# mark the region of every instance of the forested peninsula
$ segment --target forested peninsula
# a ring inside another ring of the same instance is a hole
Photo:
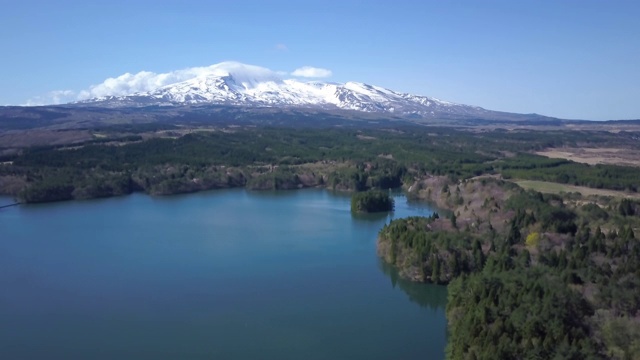
[[[162,123],[118,125],[84,129],[92,138],[65,143],[26,147],[0,146],[0,191],[25,203],[96,198],[143,192],[153,195],[166,195],[240,186],[253,190],[274,190],[319,187],[365,194],[369,191],[402,187],[409,197],[432,203],[439,212],[429,217],[398,218],[379,231],[378,254],[407,280],[449,285],[447,312],[450,334],[447,355],[449,359],[552,358],[584,359],[591,358],[631,359],[640,357],[640,249],[637,239],[640,229],[640,206],[638,193],[640,167],[612,162],[595,165],[537,155],[550,149],[613,149],[637,152],[639,135],[634,132],[503,129],[482,130],[388,123],[364,126],[302,127],[245,125],[241,126],[189,126]],[[378,208],[384,201],[365,206],[356,194],[355,212]]]
[[[640,356],[640,249],[636,235],[640,226],[640,202],[630,199],[583,195],[576,193],[551,195],[524,189],[500,179],[482,177],[455,181],[445,177],[436,177],[415,182],[408,194],[430,201],[449,211],[449,216],[414,217],[394,220],[379,232],[378,253],[386,261],[396,266],[402,275],[415,281],[449,285],[447,315],[450,333],[446,356],[451,359],[483,358],[516,358],[527,357],[576,359],[601,358],[634,359]]]

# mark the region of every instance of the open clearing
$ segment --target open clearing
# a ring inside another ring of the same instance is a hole
[[[559,158],[592,165],[599,164],[607,164],[629,166],[640,167],[640,150],[634,149],[610,148],[549,148],[543,151],[536,152],[537,155],[545,156],[551,158]]]
[[[518,180],[513,182],[525,189],[530,189],[544,193],[558,194],[562,192],[568,193],[571,192],[577,192],[585,196],[593,195],[602,196],[606,196],[622,198],[627,198],[640,199],[640,194],[621,191],[598,189],[549,182],[528,180]]]

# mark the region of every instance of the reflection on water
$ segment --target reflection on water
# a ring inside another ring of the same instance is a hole
[[[392,268],[378,263],[375,239],[380,228],[392,218],[431,214],[428,207],[406,203],[402,196],[396,196],[395,212],[352,217],[348,196],[315,189],[286,192],[251,192],[235,189],[167,197],[151,197],[139,194],[117,198],[13,207],[0,211],[0,357],[4,359],[314,359],[442,359],[446,342],[445,287],[416,284],[400,279]]]
[[[392,212],[379,212],[375,213],[352,213],[352,218],[357,221],[362,221],[377,222],[384,219],[391,218],[393,214]]]
[[[434,310],[444,310],[446,305],[447,295],[446,286],[420,283],[414,282],[401,277],[400,276],[396,268],[380,259],[378,263],[382,272],[390,278],[392,287],[395,288],[397,287],[407,294],[410,301],[424,308],[428,308]]]

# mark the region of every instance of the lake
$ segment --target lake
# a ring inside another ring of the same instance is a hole
[[[116,198],[11,207],[0,210],[0,359],[442,359],[446,342],[446,287],[411,283],[398,278],[396,272],[379,261],[375,250],[377,231],[393,217],[431,214],[428,206],[410,203],[401,195],[396,196],[396,211],[390,215],[351,216],[349,197],[320,189],[262,193],[235,189],[159,198],[138,194]],[[0,206],[11,201],[3,197]]]

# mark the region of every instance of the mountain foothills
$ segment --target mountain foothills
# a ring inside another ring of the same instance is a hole
[[[24,203],[96,198],[143,192],[153,195],[166,195],[240,186],[252,190],[282,190],[316,187],[353,192],[353,213],[394,209],[385,189],[402,188],[410,199],[430,202],[439,212],[430,216],[394,220],[379,231],[377,251],[386,266],[396,267],[405,285],[410,281],[449,285],[447,313],[450,334],[447,355],[449,359],[542,358],[583,359],[640,359],[640,208],[640,129],[636,122],[575,122],[532,115],[508,114],[406,94],[359,83],[336,84],[282,79],[276,74],[236,63],[224,63],[205,74],[141,93],[105,97],[59,106],[1,108],[0,113],[0,192]]]

